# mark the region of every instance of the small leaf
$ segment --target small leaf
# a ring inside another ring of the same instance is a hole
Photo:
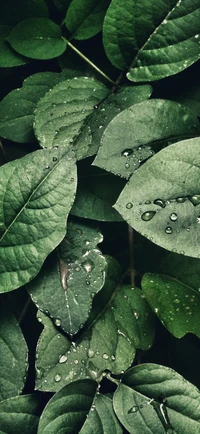
[[[23,21],[19,22],[11,31],[7,39],[10,44],[15,51],[24,56],[29,57],[33,59],[40,59],[45,60],[54,58],[59,56],[65,51],[66,47],[66,43],[61,37],[61,31],[59,27],[52,21],[47,18],[28,18]]]
[[[104,21],[103,34],[104,45],[106,53],[110,61],[120,69],[131,71],[126,76],[131,80],[137,82],[142,82],[156,80],[175,74],[187,68],[200,58],[200,51],[199,47],[200,37],[200,10],[198,0],[190,0],[186,2],[179,0],[174,0],[167,2],[161,0],[155,3],[154,0],[143,0],[139,2],[136,0],[126,0],[126,9],[120,0],[112,0]]]
[[[91,378],[100,382],[104,371],[108,370],[114,374],[118,375],[130,366],[135,356],[136,348],[149,349],[152,344],[154,337],[154,318],[147,303],[142,297],[141,290],[127,286],[121,287],[116,290],[116,282],[119,278],[119,270],[116,261],[107,259],[108,263],[108,269],[105,284],[101,291],[96,295],[93,302],[93,307],[89,319],[84,328],[82,333],[76,340],[72,342],[56,330],[51,321],[44,315],[40,313],[39,316],[44,326],[44,330],[41,335],[38,343],[37,352],[37,376],[36,387],[40,390],[48,390],[53,391],[58,390],[64,385],[76,379],[87,378]]]
[[[39,422],[39,418],[41,410],[41,401],[39,397],[35,395],[25,395],[23,396],[18,396],[8,399],[4,401],[0,402],[0,434],[20,434],[24,433],[35,434],[37,431],[37,427]]]
[[[72,0],[68,9],[65,21],[66,26],[73,35],[73,39],[81,40],[88,39],[94,36],[101,31],[105,14],[107,9],[110,2],[109,0],[101,0],[101,3],[99,0]]]
[[[112,404],[112,400],[102,394],[98,394],[95,398],[89,414],[79,434],[94,434],[95,432],[99,434],[111,433],[114,434],[123,434],[123,429],[115,415]]]
[[[68,385],[64,387],[52,397],[46,406],[41,416],[38,428],[38,434],[65,433],[79,434],[80,431],[85,421],[92,404],[96,391],[97,385],[98,384],[91,380],[80,380]]]
[[[42,311],[48,311],[50,316],[54,321],[56,325],[60,327],[67,333],[72,336],[83,326],[87,319],[91,308],[92,300],[96,293],[102,288],[105,278],[106,260],[97,247],[97,243],[102,242],[102,235],[95,227],[78,223],[68,222],[68,232],[66,236],[55,253],[48,259],[45,265],[39,274],[29,286],[29,291],[33,300]]]
[[[34,110],[39,99],[44,96],[47,91],[57,84],[78,74],[79,72],[67,69],[60,73],[48,72],[37,73],[24,80],[22,88],[13,90],[3,98],[0,103],[0,135],[3,137],[16,142],[25,143],[31,143],[36,141],[33,130]]]
[[[200,395],[198,389],[173,370],[165,366],[150,364],[142,364],[130,369],[123,377],[122,382],[118,387],[114,395],[114,409],[118,418],[130,434],[151,433],[162,434],[165,432],[170,434],[175,433],[182,433],[186,432],[194,434],[198,433],[200,428],[199,408],[200,402]]]
[[[55,147],[64,144],[70,144],[78,134],[87,116],[91,114],[95,104],[107,95],[108,91],[101,83],[93,79],[85,77],[74,78],[60,83],[47,93],[38,103],[35,114],[35,133],[41,145],[51,147],[53,143]],[[62,129],[62,134],[62,140],[59,140],[60,129]]]
[[[128,178],[144,161],[152,156],[154,152],[160,147],[178,140],[200,134],[199,122],[194,113],[185,107],[177,103],[170,101],[158,99],[152,99],[130,107],[119,114],[111,121],[105,130],[101,140],[101,144],[96,158],[93,164],[115,174]]]
[[[17,321],[11,311],[1,302],[0,317],[0,355],[1,353],[0,361],[0,401],[20,394],[24,386],[24,379],[26,375],[27,367],[27,348],[26,343],[21,330]],[[0,422],[0,429],[2,428]],[[0,411],[1,414],[1,408]]]
[[[76,187],[76,169],[74,163],[74,159],[63,147],[62,149],[42,150],[29,154],[22,158],[6,164],[0,168],[1,175],[0,208],[0,292],[10,291],[19,287],[31,280],[38,272],[47,256],[61,241],[65,235],[66,227],[66,219],[71,208],[74,199]]]
[[[200,294],[193,290],[192,288],[177,280],[168,276],[147,273],[143,276],[142,283],[142,288],[146,298],[153,311],[155,312],[165,327],[177,338],[181,338],[188,333],[192,333],[200,337],[199,313],[200,307]]]
[[[167,147],[154,156],[141,167],[132,177],[129,182],[125,187],[115,205],[115,207],[125,220],[140,233],[158,245],[167,249],[173,251],[193,257],[199,257],[200,229],[200,191],[199,174],[200,162],[199,158],[200,142],[200,138],[196,138],[188,140],[182,141]]]

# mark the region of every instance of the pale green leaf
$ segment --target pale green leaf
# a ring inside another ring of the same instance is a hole
[[[11,31],[7,38],[8,41],[13,49],[18,53],[24,56],[29,57],[32,59],[40,59],[45,60],[54,58],[59,56],[65,51],[66,47],[66,43],[61,37],[61,30],[59,26],[48,18],[27,18],[16,25]]]
[[[14,90],[7,94],[0,103],[0,135],[7,139],[22,143],[31,143],[36,141],[33,130],[34,111],[36,107],[37,102],[44,96],[46,92],[57,84],[67,79],[81,74],[79,72],[67,69],[60,73],[48,72],[37,73],[24,80],[22,87]]]
[[[200,429],[200,418],[199,414],[200,398],[199,390],[175,371],[165,366],[153,364],[141,364],[126,372],[114,395],[114,409],[119,419],[130,434],[161,434],[165,433],[172,434],[181,434],[185,433],[198,434]]]
[[[96,158],[93,164],[115,174],[128,178],[144,161],[152,156],[154,152],[167,145],[179,140],[200,134],[200,128],[198,120],[193,112],[184,106],[172,101],[156,99],[142,102],[125,110],[114,118],[109,124],[105,130],[101,140],[101,144]]]
[[[41,400],[38,396],[34,395],[25,395],[23,396],[17,396],[0,402],[0,434],[21,434],[23,433],[36,434],[41,410]]]
[[[86,419],[96,393],[97,383],[91,380],[80,380],[68,385],[64,387],[52,397],[46,406],[41,416],[38,428],[38,434],[51,434],[55,433],[74,434],[79,434],[80,431]]]
[[[24,379],[26,375],[27,367],[27,347],[21,330],[17,321],[11,311],[7,308],[5,304],[1,302],[0,315],[0,387],[0,401],[17,395],[21,393],[24,386]],[[1,430],[1,423],[0,428]]]
[[[7,0],[2,2],[1,1],[0,10],[0,24],[14,26],[21,21],[27,18],[34,17],[48,17],[48,9],[46,4],[44,0],[18,0],[17,2],[14,0]]]
[[[78,134],[80,129],[85,121],[86,117],[92,113],[95,105],[108,94],[108,89],[102,84],[96,80],[87,77],[73,78],[73,79],[64,81],[56,86],[43,97],[38,103],[35,114],[35,133],[41,145],[49,147],[53,145],[58,146],[61,144],[70,144]],[[62,132],[62,140],[59,141],[60,128]]]
[[[105,14],[111,0],[72,0],[68,9],[65,21],[66,26],[73,35],[74,39],[82,40],[90,38],[94,36],[101,31]]]
[[[94,401],[88,416],[79,434],[95,434],[93,433],[104,434],[108,433],[117,434],[123,434],[123,429],[115,415],[113,408],[112,400],[106,396],[101,394],[97,394]]]
[[[155,1],[153,0],[127,0],[125,9],[122,0],[112,0],[111,4],[107,12],[104,23],[103,32],[104,48],[109,59],[117,68],[125,70],[129,69],[128,78],[133,81],[138,82],[142,82],[156,80],[178,73],[191,65],[200,58],[200,11],[199,0],[173,0],[169,2],[162,0]]]
[[[120,287],[116,290],[116,282],[119,278],[119,271],[116,261],[112,260],[108,267],[105,286],[94,298],[92,310],[89,319],[81,335],[73,342],[69,340],[57,330],[51,321],[43,314],[39,314],[40,320],[44,325],[44,330],[40,337],[37,349],[37,378],[36,385],[37,389],[55,391],[74,380],[84,378],[91,378],[97,381],[100,381],[104,372],[108,370],[114,374],[120,374],[130,366],[135,356],[136,348],[149,349],[152,344],[154,336],[154,321],[152,313],[146,301],[142,296],[141,290],[128,286]]]
[[[73,203],[76,189],[76,169],[74,163],[74,155],[69,155],[64,147],[62,149],[40,150],[33,153],[29,154],[22,158],[6,164],[0,168],[1,179],[0,202],[0,292],[10,291],[21,286],[31,280],[39,271],[47,255],[60,243],[64,236],[66,231],[66,219]]]
[[[122,216],[133,228],[156,244],[169,250],[173,251],[193,257],[199,257],[200,229],[200,178],[199,174],[200,170],[200,161],[199,157],[200,145],[200,138],[195,138],[188,140],[182,141],[167,147],[154,156],[148,161],[133,175],[116,202],[115,207]]]
[[[105,278],[106,260],[97,247],[97,244],[102,241],[102,235],[94,226],[77,223],[69,222],[67,235],[56,251],[46,262],[38,276],[30,283],[28,288],[34,302],[42,311],[49,312],[50,317],[54,320],[55,324],[60,327],[67,333],[72,336],[83,326],[87,319],[91,310],[92,300],[96,293],[102,288]]]
[[[186,333],[192,333],[200,337],[199,310],[200,312],[200,294],[193,290],[193,288],[171,277],[163,275],[146,273],[143,277],[142,282],[142,288],[146,298],[153,311],[154,311],[161,321],[171,334],[178,338],[182,338]]]

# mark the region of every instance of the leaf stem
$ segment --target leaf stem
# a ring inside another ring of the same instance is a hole
[[[0,149],[5,160],[5,162],[8,162],[9,161],[6,153],[3,145],[0,139]]]
[[[134,232],[133,228],[129,225],[128,226],[128,231],[129,249],[130,266],[129,271],[130,269],[130,282],[133,287],[135,284],[135,278],[134,261]]]
[[[118,380],[114,378],[109,374],[111,373],[106,373],[105,376],[108,380],[114,383],[118,386],[120,384],[120,380]]]
[[[100,69],[89,59],[80,51],[69,41],[64,37],[62,35],[62,38],[73,51],[74,51],[86,62],[94,69],[100,74],[110,83],[115,86],[115,82],[109,77]]]

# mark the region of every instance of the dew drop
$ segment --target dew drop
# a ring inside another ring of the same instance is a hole
[[[172,213],[170,216],[170,220],[174,222],[175,221],[176,221],[178,217],[176,213]]]
[[[139,407],[137,406],[133,406],[128,412],[128,414],[132,413],[136,413],[139,409]]]
[[[176,298],[174,299],[174,303],[179,304],[180,303],[180,299]]]
[[[127,209],[131,209],[133,206],[133,204],[131,203],[127,203],[126,206]]]
[[[66,355],[62,355],[61,357],[60,355],[59,362],[60,364],[61,362],[61,364],[66,362],[67,360],[67,356]]]
[[[188,196],[189,201],[195,206],[197,206],[200,202],[200,195],[194,195],[189,197]]]
[[[54,378],[56,382],[59,382],[61,380],[61,376],[58,374],[56,374]]]
[[[158,313],[158,308],[156,308],[154,309],[155,313]]]
[[[57,161],[57,157],[53,157],[53,160],[54,162]]]
[[[143,221],[149,221],[153,218],[156,213],[155,211],[146,211],[148,212],[144,212],[141,216],[141,217]]]
[[[95,357],[94,356],[94,351],[90,349],[88,349],[87,354],[89,358]]]
[[[121,154],[122,156],[127,157],[131,156],[133,154],[133,150],[131,149],[125,149]]]
[[[104,353],[102,357],[103,357],[103,359],[107,360],[109,357],[107,353]]]
[[[48,170],[50,168],[47,164],[45,167],[45,170]]]
[[[61,323],[60,319],[55,319],[54,321],[56,326],[58,326],[58,328],[61,324]]]
[[[79,362],[77,359],[73,361],[75,362],[74,363],[77,365]]]
[[[168,226],[165,230],[166,234],[172,234],[173,230],[172,228]]]
[[[126,169],[129,169],[130,168],[130,164],[128,163],[126,163],[125,166]]]
[[[179,203],[184,203],[186,200],[186,198],[184,197],[179,197],[175,200]]]

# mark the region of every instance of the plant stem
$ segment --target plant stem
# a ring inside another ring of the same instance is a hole
[[[115,82],[110,78],[100,69],[89,59],[80,51],[70,42],[64,37],[62,37],[62,38],[73,51],[74,51],[86,62],[94,69],[100,74],[110,83],[115,86]]]
[[[129,268],[130,272],[130,282],[133,287],[135,284],[135,278],[134,261],[134,232],[133,228],[129,225],[128,226],[128,232],[129,248],[129,252],[130,264]]]
[[[120,380],[118,380],[114,378],[108,373],[106,373],[105,377],[110,381],[114,383],[118,386],[120,384]]]
[[[8,158],[5,151],[4,147],[0,139],[0,148],[3,156],[5,160],[5,162],[8,162]]]

